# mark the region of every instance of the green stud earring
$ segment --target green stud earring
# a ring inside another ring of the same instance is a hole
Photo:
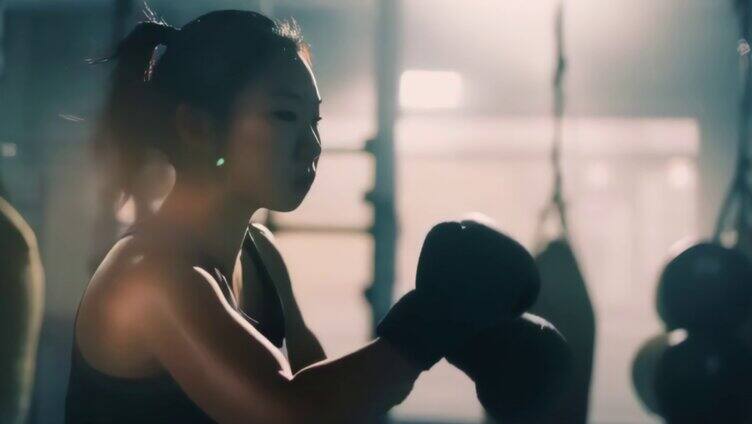
[[[223,166],[225,162],[225,159],[223,158],[219,158],[216,162],[216,166],[219,167]]]

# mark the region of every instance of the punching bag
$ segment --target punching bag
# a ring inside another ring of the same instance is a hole
[[[737,236],[738,237],[736,242],[734,248],[745,254],[752,261],[752,232],[746,231],[743,233],[738,233]]]
[[[530,311],[554,323],[568,342],[571,348],[573,357],[573,377],[569,387],[557,406],[549,422],[587,423],[589,397],[594,351],[595,329],[595,316],[588,290],[572,248],[565,236],[550,242],[535,258],[538,266],[541,278],[541,287],[538,299]]]
[[[748,230],[743,232],[739,231],[737,233],[737,239],[734,248],[739,251],[752,261],[752,233]],[[740,327],[738,334],[741,339],[748,349],[752,349],[752,313],[748,313]]]
[[[0,196],[0,423],[20,424],[25,422],[31,403],[39,337],[43,315],[44,301],[44,276],[39,251],[34,233],[22,216],[4,199]]]
[[[530,312],[540,316],[554,324],[569,343],[572,355],[572,377],[569,385],[546,419],[538,422],[581,424],[587,423],[590,385],[594,350],[595,324],[594,312],[583,276],[569,241],[563,187],[561,152],[563,137],[563,121],[565,105],[564,80],[567,62],[564,52],[564,25],[563,0],[559,1],[555,17],[556,53],[556,67],[553,80],[553,116],[554,128],[551,152],[551,161],[554,179],[553,192],[550,203],[542,212],[538,230],[541,231],[552,214],[558,215],[561,232],[557,238],[536,238],[548,242],[535,258],[541,277],[540,295]]]

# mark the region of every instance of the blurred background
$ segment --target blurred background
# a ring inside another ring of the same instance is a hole
[[[276,18],[296,18],[313,49],[315,70],[323,98],[321,131],[324,148],[318,178],[307,200],[293,213],[274,215],[275,228],[303,313],[331,356],[339,356],[365,343],[371,336],[371,310],[363,292],[375,281],[393,276],[395,297],[411,288],[422,238],[435,221],[478,210],[494,218],[502,228],[534,252],[538,214],[549,198],[552,180],[549,158],[553,127],[551,82],[555,63],[554,0],[409,0],[381,2],[376,0],[194,0],[187,2],[150,0],[152,10],[176,27],[207,11],[225,8],[258,10]],[[567,105],[563,126],[564,192],[568,202],[570,232],[599,322],[590,406],[591,423],[651,423],[659,420],[642,409],[630,384],[631,361],[640,343],[661,329],[654,305],[656,280],[670,246],[683,238],[709,235],[734,163],[739,85],[736,18],[731,1],[683,0],[565,0],[565,33],[568,64],[565,86]],[[41,335],[31,423],[60,423],[62,417],[75,309],[97,258],[113,239],[99,231],[102,216],[109,212],[99,199],[99,182],[88,145],[104,92],[109,68],[87,65],[84,59],[106,55],[119,35],[142,18],[142,3],[116,0],[0,0],[0,170],[11,200],[37,233],[46,275],[45,316]],[[444,362],[418,380],[414,393],[392,413],[400,422],[475,423],[483,418],[471,381]],[[394,144],[394,160],[376,155],[365,143],[385,131]],[[378,212],[379,199],[394,207],[396,240],[380,238],[386,221]],[[384,98],[391,99],[396,108],[383,110]],[[127,209],[114,216],[127,222]]]

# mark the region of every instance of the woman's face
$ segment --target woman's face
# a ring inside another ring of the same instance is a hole
[[[314,76],[308,63],[300,54],[295,55],[280,53],[270,64],[268,70],[246,87],[239,95],[228,131],[226,163],[227,187],[236,197],[254,202],[258,206],[279,211],[290,211],[299,206],[314,181],[321,145],[318,129],[320,97]]]

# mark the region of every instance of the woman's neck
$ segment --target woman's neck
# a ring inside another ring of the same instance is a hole
[[[224,272],[232,272],[235,262],[250,216],[259,208],[255,205],[240,201],[225,193],[219,188],[210,184],[191,183],[178,181],[156,215],[156,226],[163,222],[175,229],[179,239],[185,238],[190,245],[186,247],[192,251],[210,257]]]

